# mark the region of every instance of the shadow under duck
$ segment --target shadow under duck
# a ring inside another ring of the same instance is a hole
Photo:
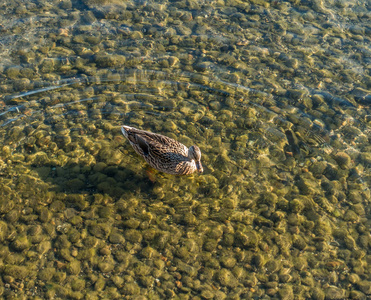
[[[174,175],[186,175],[194,173],[196,171],[203,173],[203,168],[201,162],[201,153],[200,148],[194,145],[188,148],[181,143],[171,138],[158,134],[152,133],[148,131],[140,130],[133,127],[123,125],[121,128],[123,134],[129,141],[131,145],[138,154],[143,157],[146,162],[152,167],[162,172]]]

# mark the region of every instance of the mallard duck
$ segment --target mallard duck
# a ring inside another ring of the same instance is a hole
[[[181,143],[173,139],[163,135],[157,134],[127,126],[122,126],[121,129],[123,134],[129,141],[131,145],[138,154],[141,155],[150,166],[162,172],[175,175],[186,175],[194,173],[196,171],[203,173],[203,168],[201,162],[201,153],[200,148],[194,145],[188,148]]]

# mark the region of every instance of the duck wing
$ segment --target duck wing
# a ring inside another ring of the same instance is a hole
[[[141,143],[143,143],[143,141],[147,144],[151,151],[156,152],[167,153],[165,152],[177,153],[181,153],[184,155],[186,154],[185,151],[188,151],[188,148],[184,146],[184,145],[173,139],[163,135],[151,133],[149,132],[144,132],[136,135],[136,137],[137,141],[142,140]]]
[[[142,150],[144,154],[145,155],[147,156],[149,154],[150,150],[149,144],[140,136],[138,135],[136,135],[136,138],[137,144]]]
[[[187,157],[180,153],[179,149],[175,148],[173,144],[171,148],[170,146],[159,143],[159,139],[146,140],[140,135],[136,135],[137,142],[137,146],[143,151],[143,155],[150,161],[154,164],[158,163],[162,166],[173,166],[182,161],[186,160]],[[175,142],[174,140],[171,141]]]
[[[141,130],[128,126],[124,126],[126,136],[130,142],[140,148],[146,156],[150,154],[154,156],[164,156],[178,154],[185,156],[188,156],[188,149],[186,146],[171,138],[163,135]]]

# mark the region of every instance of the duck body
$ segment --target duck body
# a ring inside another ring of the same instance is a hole
[[[191,174],[197,171],[201,173],[203,170],[201,163],[201,150],[196,146],[192,146],[188,148],[181,143],[171,138],[158,134],[147,131],[141,130],[128,126],[122,126],[121,129],[123,134],[129,141],[134,150],[147,161],[146,162],[152,167],[162,172],[174,175],[186,175]]]

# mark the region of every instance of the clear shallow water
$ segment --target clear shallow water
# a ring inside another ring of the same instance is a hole
[[[0,116],[1,162],[1,268],[3,297],[78,298],[193,298],[260,298],[365,299],[370,293],[370,130],[369,9],[366,3],[325,2],[298,6],[290,2],[258,3],[165,3],[136,2],[130,3],[87,1],[80,3],[60,1],[53,3],[31,2],[5,3],[1,23],[1,112]],[[146,173],[146,164],[136,155],[120,132],[122,123],[173,137],[187,145],[198,144],[203,154],[204,174],[185,177]]]

